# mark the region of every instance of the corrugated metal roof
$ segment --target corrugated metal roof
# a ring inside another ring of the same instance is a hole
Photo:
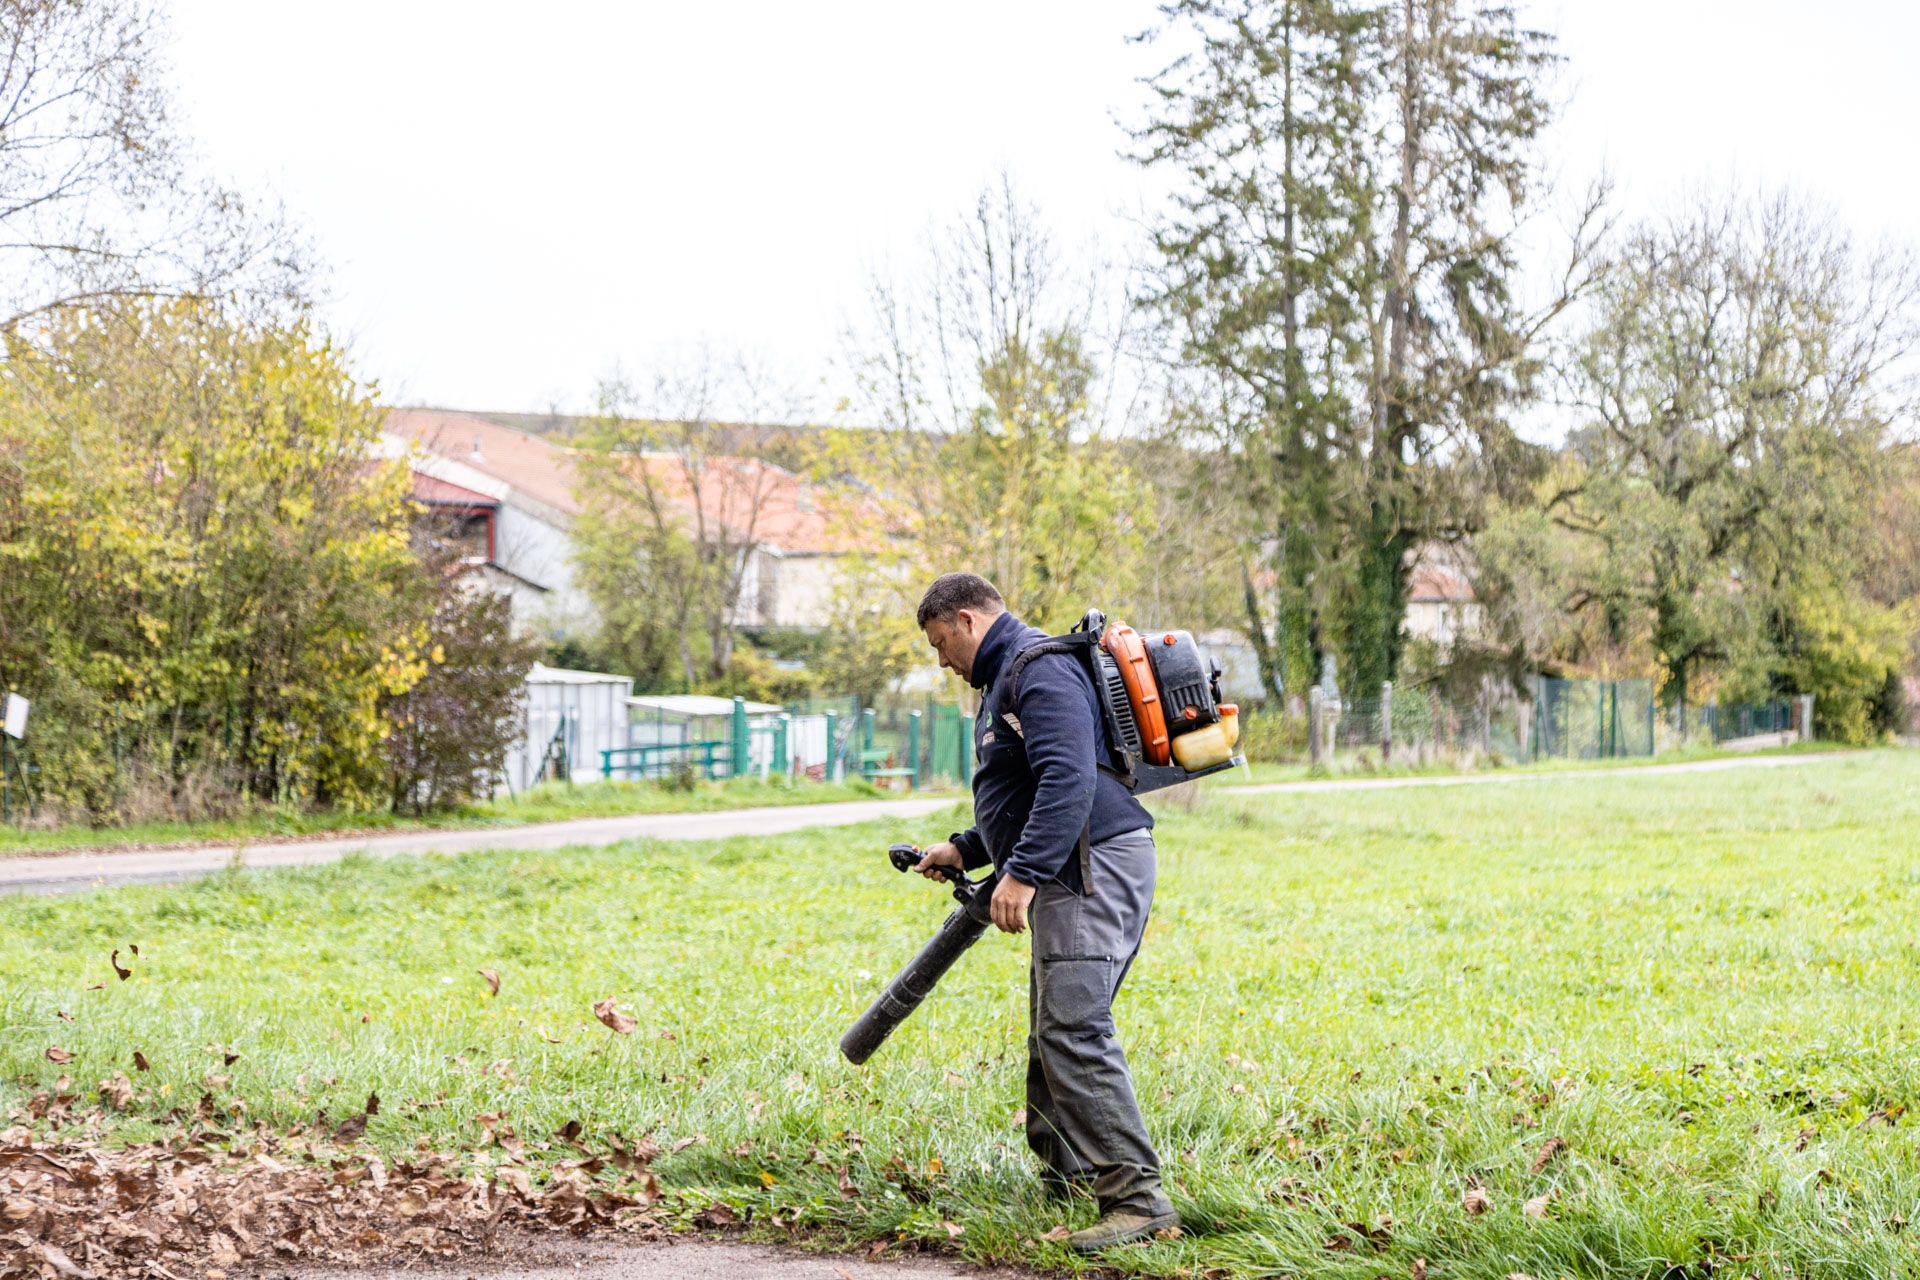
[[[631,687],[631,678],[604,673],[598,673],[554,668],[535,662],[526,676],[526,683],[553,684],[625,684]]]
[[[629,706],[683,718],[706,718],[732,715],[734,706],[733,699],[706,695],[647,695],[629,697],[626,701]],[[780,713],[784,709],[777,705],[747,701],[744,707],[749,715],[766,715]]]

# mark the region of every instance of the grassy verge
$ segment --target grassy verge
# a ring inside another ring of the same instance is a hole
[[[47,831],[0,826],[0,855],[68,849],[163,844],[229,843],[238,840],[382,830],[501,828],[561,820],[658,813],[699,812],[780,805],[824,803],[900,796],[903,792],[882,790],[858,778],[838,783],[749,779],[697,783],[687,789],[646,781],[605,781],[575,785],[549,782],[515,797],[467,805],[448,812],[419,817],[391,813],[339,810],[304,812],[267,810],[241,818],[192,822],[151,822],[111,828],[66,827]]]
[[[1185,1235],[1107,1254],[1098,1264],[1133,1274],[1404,1278],[1423,1257],[1431,1277],[1875,1277],[1913,1274],[1920,1186],[1912,1107],[1920,1098],[1913,1005],[1920,757],[1866,751],[1790,770],[1566,780],[1529,787],[1436,789],[1406,803],[1374,793],[1236,797],[1220,791],[1161,819],[1161,894],[1118,1015]],[[826,1236],[950,1242],[971,1256],[1089,1268],[1043,1236],[1092,1214],[1039,1199],[1015,1122],[1024,1070],[1025,947],[989,936],[866,1069],[838,1060],[836,1036],[945,912],[936,889],[885,868],[884,843],[946,832],[952,817],[767,839],[343,864],[61,899],[0,901],[0,1105],[71,1075],[83,1106],[92,1081],[128,1069],[139,1091],[108,1134],[141,1139],[154,1115],[212,1092],[210,1122],[309,1123],[322,1107],[338,1122],[376,1090],[385,1103],[365,1133],[394,1159],[423,1147],[463,1147],[482,1170],[505,1158],[486,1136],[652,1130],[667,1187]],[[602,1027],[588,1007],[611,996],[638,1021],[630,1036]],[[106,953],[138,942],[132,978],[115,982]],[[53,1044],[75,1055],[63,1069],[43,1057]],[[477,969],[501,975],[490,997]]]
[[[1203,780],[1209,787],[1227,787],[1331,778],[1438,777],[1486,774],[1551,773],[1600,769],[1634,769],[1648,766],[1753,756],[1822,754],[1845,749],[1840,743],[1806,742],[1746,751],[1729,751],[1717,747],[1691,746],[1654,756],[1601,759],[1548,758],[1529,762],[1467,768],[1440,759],[1417,764],[1382,763],[1377,748],[1342,749],[1331,766],[1316,770],[1304,760],[1251,762],[1245,770],[1230,770]]]

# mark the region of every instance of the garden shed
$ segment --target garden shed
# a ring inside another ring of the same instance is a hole
[[[506,763],[508,782],[514,791],[525,790],[545,776],[586,782],[602,776],[603,752],[629,746],[627,701],[633,693],[631,677],[550,667],[535,663],[525,679],[525,731],[519,743],[509,752]]]

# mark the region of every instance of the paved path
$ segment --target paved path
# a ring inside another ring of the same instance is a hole
[[[957,1261],[932,1258],[869,1260],[862,1256],[806,1252],[799,1249],[772,1245],[690,1239],[654,1243],[590,1236],[575,1240],[530,1239],[510,1242],[500,1256],[467,1257],[422,1268],[418,1261],[370,1263],[355,1267],[309,1267],[296,1273],[308,1280],[416,1280],[424,1274],[466,1278],[510,1275],[519,1280],[1038,1280],[1033,1271],[998,1267],[984,1268]]]
[[[492,849],[549,849],[572,845],[604,845],[637,838],[701,840],[782,834],[811,828],[923,816],[956,803],[952,797],[816,804],[683,814],[661,814],[578,820],[503,828],[429,831],[246,845],[242,861],[250,868],[311,865],[333,861],[355,852],[377,856],[429,852],[456,853]],[[217,871],[231,864],[235,848],[231,845],[133,852],[95,851],[0,858],[0,892],[62,893],[109,885],[174,882]],[[1221,793],[1239,796],[1491,784],[1599,778],[1628,778],[1737,769],[1789,767],[1833,758],[1837,753],[1738,757],[1684,763],[1561,771],[1307,781],[1223,787]]]
[[[919,817],[954,805],[955,797],[829,803],[680,814],[633,815],[498,828],[422,831],[243,846],[243,862],[249,868],[312,865],[334,861],[354,852],[377,856],[431,852],[456,853],[492,849],[550,849],[573,845],[605,845],[638,838],[704,840],[743,836],[771,836],[812,828],[859,823],[884,818],[903,819]],[[109,885],[173,882],[217,871],[231,864],[236,846],[230,845],[131,852],[94,851],[0,858],[0,891],[56,893]]]

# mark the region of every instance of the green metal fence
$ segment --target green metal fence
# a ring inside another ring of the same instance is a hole
[[[1655,712],[1652,680],[1567,680],[1542,677],[1537,680],[1534,709],[1533,756],[1584,759],[1647,756],[1654,754]]]

